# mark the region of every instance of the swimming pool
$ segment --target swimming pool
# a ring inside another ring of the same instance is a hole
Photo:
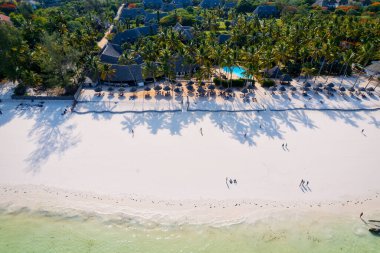
[[[223,67],[223,70],[229,74],[232,69],[232,73],[241,78],[243,78],[246,76],[244,75],[245,69],[243,68],[238,66],[234,66],[230,68],[227,67]]]

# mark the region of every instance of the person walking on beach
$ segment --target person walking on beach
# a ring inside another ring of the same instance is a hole
[[[134,137],[134,131],[135,130],[131,129],[132,137]]]
[[[226,184],[229,190],[228,180],[228,177],[226,177]]]
[[[203,132],[202,128],[200,128],[200,132],[203,137]]]
[[[362,129],[361,132],[364,133],[364,129]]]
[[[288,149],[287,144],[286,142],[285,147],[288,151]]]
[[[302,179],[299,185],[300,188],[304,183],[304,180]]]
[[[284,144],[283,142],[282,147],[284,150]]]
[[[245,133],[244,136],[244,138],[247,138],[247,133]]]

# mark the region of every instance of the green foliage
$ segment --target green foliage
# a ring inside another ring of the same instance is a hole
[[[195,22],[195,16],[189,13],[187,10],[183,9],[177,9],[177,10],[162,18],[159,23],[163,26],[173,26],[177,23],[179,23],[182,25],[188,26],[192,26]]]
[[[18,96],[22,96],[25,95],[26,91],[26,87],[25,85],[20,83],[21,84],[18,84],[14,91],[14,95]]]
[[[266,87],[267,88],[271,87],[275,85],[275,82],[271,79],[264,79],[262,82],[262,87]]]
[[[246,13],[253,12],[258,5],[259,4],[253,4],[252,1],[244,0],[240,0],[237,6],[236,7],[236,12],[239,13]]]

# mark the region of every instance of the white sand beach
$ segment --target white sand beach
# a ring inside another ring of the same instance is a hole
[[[232,113],[227,112],[211,113],[200,112],[101,114],[92,113],[83,115],[61,113],[72,103],[52,101],[44,103],[43,107],[36,107],[38,101],[16,108],[19,102],[6,102],[1,104],[3,113],[0,117],[0,207],[5,208],[31,208],[47,210],[57,207],[109,213],[116,212],[162,214],[169,213],[187,217],[197,216],[197,220],[208,219],[217,213],[221,220],[242,218],[250,215],[285,209],[300,210],[310,209],[341,212],[345,208],[356,215],[361,211],[379,212],[380,200],[378,143],[380,143],[380,111],[305,111],[301,110],[277,112],[272,111]],[[299,187],[301,179],[309,182],[308,187]],[[226,183],[226,179],[236,179],[237,184]]]

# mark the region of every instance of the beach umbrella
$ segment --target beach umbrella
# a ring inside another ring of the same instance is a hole
[[[159,85],[157,86],[155,86],[154,89],[155,91],[159,91],[163,88]]]
[[[177,87],[177,88],[174,89],[175,94],[176,93],[180,93],[181,91],[181,89]]]
[[[283,86],[282,86],[278,89],[282,92],[286,91],[286,88]]]
[[[202,87],[200,87],[196,90],[201,93],[205,92],[205,89]]]
[[[210,84],[208,87],[208,89],[214,90],[216,88],[215,85]]]
[[[366,90],[372,92],[376,90],[372,87],[370,87]]]
[[[147,86],[143,89],[146,91],[150,91],[151,89],[151,88]]]
[[[137,88],[136,87],[132,87],[131,89],[130,87],[130,92],[136,92],[137,90]]]
[[[205,82],[202,81],[200,84],[201,86],[205,86]]]
[[[254,89],[254,86],[251,84],[250,83],[247,87],[247,89]]]
[[[332,88],[333,87],[336,85],[333,83],[329,83],[327,86]]]
[[[364,87],[360,87],[359,90],[360,91],[365,91],[365,88]]]
[[[176,87],[182,87],[182,84],[178,82],[177,84],[176,82]]]
[[[310,89],[309,87],[302,87],[302,90],[307,91],[311,90]]]
[[[344,91],[346,91],[346,88],[342,86],[338,89],[343,92]]]
[[[172,89],[168,86],[166,86],[162,89],[167,92],[171,90]]]
[[[122,87],[117,90],[120,92],[124,92],[125,90],[126,89]]]
[[[355,88],[354,87],[350,87],[348,90],[351,92],[354,92],[355,90]]]
[[[221,85],[221,86],[218,87],[219,90],[225,90],[225,87]]]
[[[331,92],[335,91],[334,88],[331,87],[327,87],[327,90]]]
[[[195,88],[191,85],[187,85],[187,89],[190,91],[193,91],[194,89]]]
[[[113,87],[109,87],[108,90],[110,92],[111,92],[115,89]]]
[[[304,85],[304,87],[308,87],[307,88],[311,87],[311,84],[308,82],[307,81]]]
[[[230,88],[227,88],[225,91],[228,93],[232,93],[234,91]]]
[[[244,88],[240,91],[244,94],[248,93],[248,89],[246,88]]]
[[[296,91],[298,89],[296,87],[292,86],[290,88],[291,91]]]
[[[317,86],[318,87],[320,88],[324,86],[323,85],[322,83],[318,83]]]
[[[271,87],[270,88],[271,91],[276,91],[278,89],[274,86],[273,86]]]
[[[102,90],[102,88],[100,87],[96,87],[95,90],[95,92],[101,92]]]
[[[195,83],[192,81],[190,81],[186,84],[191,85]]]
[[[291,82],[292,80],[292,78],[287,74],[286,74],[282,76],[281,81],[284,82]]]

